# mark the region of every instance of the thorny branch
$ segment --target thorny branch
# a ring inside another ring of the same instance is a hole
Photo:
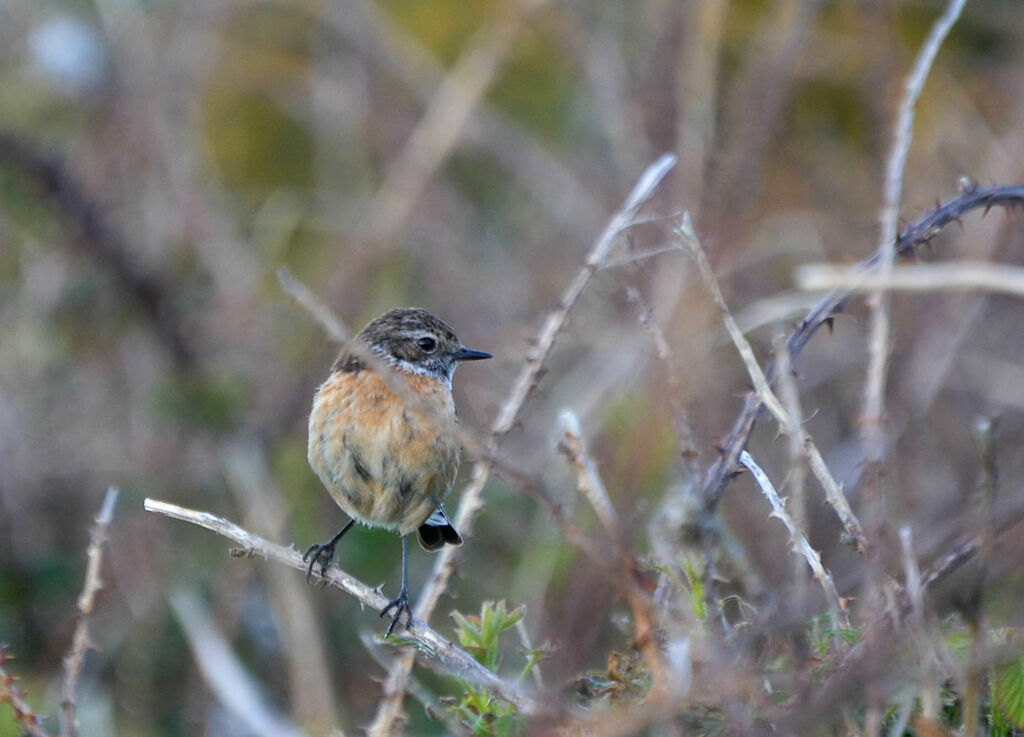
[[[940,230],[952,222],[959,222],[963,215],[977,209],[989,210],[993,207],[1014,207],[1024,203],[1024,184],[983,187],[972,186],[902,229],[896,243],[896,256],[904,256],[914,251],[917,246],[928,242],[938,234]],[[750,392],[729,433],[723,440],[721,454],[706,474],[702,493],[705,507],[710,511],[715,508],[732,476],[739,470],[739,455],[745,448],[757,418],[765,405],[756,392]],[[842,311],[851,290],[839,288],[822,297],[808,312],[804,319],[790,331],[785,343],[791,357],[794,361],[816,332]],[[882,256],[877,252],[859,265],[860,269],[869,270],[877,264]],[[769,384],[774,384],[777,367],[774,361],[767,365],[764,372]]]
[[[759,364],[748,341],[739,329],[725,301],[702,247],[693,230],[688,215],[684,215],[683,220],[677,231],[678,236],[694,257],[701,278],[718,307],[730,337],[741,357],[755,388],[755,393],[776,419],[781,432],[786,434],[797,433],[807,456],[809,466],[825,492],[826,498],[842,522],[846,534],[856,549],[865,549],[865,539],[862,527],[849,505],[842,489],[833,477],[817,447],[808,433],[792,419],[772,389],[770,380]]]
[[[529,712],[532,704],[524,695],[503,681],[420,619],[412,618],[412,625],[406,632],[407,637],[416,643],[418,650],[444,671],[464,680],[479,684],[524,711]],[[227,538],[241,546],[240,555],[250,556],[259,555],[265,559],[271,559],[305,572],[308,566],[295,548],[281,546],[252,533],[229,521],[209,513],[147,498],[143,504],[146,510],[198,525]],[[324,571],[323,579],[358,599],[364,605],[377,610],[382,609],[389,601],[379,591],[368,586],[335,565]]]
[[[95,520],[87,550],[87,562],[85,582],[77,603],[77,622],[70,651],[64,660],[64,677],[60,721],[60,737],[77,737],[77,728],[75,721],[76,704],[75,700],[80,671],[88,648],[92,646],[88,632],[88,616],[92,611],[96,594],[102,587],[100,572],[103,544],[106,540],[119,492],[111,486],[107,491],[99,513]]]
[[[15,685],[16,678],[8,673],[4,666],[13,656],[9,655],[4,646],[0,646],[0,703],[7,703],[13,711],[15,723],[21,727],[22,734],[31,737],[48,737],[47,733],[41,727],[41,718],[33,712],[24,699],[25,695],[24,691]]]
[[[748,452],[744,451],[740,458],[741,463],[750,470],[763,494],[768,500],[772,508],[771,516],[783,522],[789,533],[793,549],[801,554],[824,590],[833,610],[833,615],[838,625],[846,628],[850,626],[845,606],[837,591],[832,575],[824,568],[819,553],[810,544],[803,532],[796,524],[787,511],[783,503],[767,475]]]

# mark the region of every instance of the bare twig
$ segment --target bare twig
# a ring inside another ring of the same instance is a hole
[[[630,574],[636,567],[635,559],[621,545],[621,532],[618,516],[611,503],[594,461],[587,451],[578,417],[571,409],[563,409],[560,414],[560,422],[563,433],[562,449],[575,470],[577,478],[577,489],[591,505],[608,534],[616,554],[616,558],[624,573],[621,577],[624,583],[621,587],[632,611],[634,630],[634,644],[642,655],[652,677],[652,693],[658,693],[675,687],[666,680],[668,671],[657,642],[656,634],[659,629],[654,608],[648,596],[642,593]]]
[[[926,292],[949,291],[981,291],[1024,297],[1024,267],[986,262],[957,261],[943,264],[904,264],[893,266],[888,275],[875,272],[866,272],[861,269],[827,264],[810,264],[797,267],[794,273],[794,280],[799,288],[810,291],[819,291],[840,288],[853,292],[863,292],[881,289],[888,291]]]
[[[562,448],[576,471],[577,479],[577,489],[591,505],[605,529],[612,539],[617,539],[620,532],[618,516],[609,498],[594,461],[587,451],[577,415],[570,408],[565,408],[558,414],[563,436]]]
[[[41,727],[42,719],[32,711],[24,699],[25,695],[24,691],[15,685],[16,678],[7,672],[5,665],[13,656],[8,654],[5,647],[0,644],[0,703],[7,703],[13,711],[15,723],[19,725],[23,736],[32,737],[50,737]]]
[[[324,330],[332,341],[342,343],[349,339],[349,330],[339,316],[322,300],[304,284],[293,277],[288,269],[282,266],[276,272],[277,279],[282,289],[307,311]]]
[[[500,439],[511,430],[531,389],[536,385],[545,363],[566,321],[568,314],[593,276],[601,267],[622,233],[630,227],[641,207],[647,202],[676,161],[674,156],[666,153],[648,167],[639,179],[620,210],[613,215],[594,244],[582,268],[564,292],[557,308],[548,315],[523,366],[492,424],[486,448],[492,452],[497,450]],[[413,654],[397,658],[385,685],[385,694],[369,730],[370,737],[385,737],[392,733],[392,726],[401,714],[402,693],[413,664]],[[454,570],[455,546],[446,546],[439,554],[431,575],[418,600],[417,614],[427,620],[443,593]],[[455,524],[458,529],[465,531],[470,529],[476,513],[482,506],[482,493],[493,466],[493,461],[485,456],[475,463],[470,481],[463,493]]]
[[[812,471],[824,490],[828,503],[833,507],[852,543],[859,549],[864,550],[865,541],[862,527],[851,509],[841,488],[832,475],[820,452],[808,433],[790,417],[771,388],[768,378],[761,368],[748,341],[739,329],[729,310],[699,241],[688,218],[685,214],[677,233],[694,257],[702,280],[720,310],[724,324],[746,367],[760,401],[776,419],[782,433],[798,432]]]
[[[806,469],[804,448],[800,437],[803,424],[803,412],[796,380],[791,364],[790,354],[780,333],[773,342],[778,368],[778,386],[780,397],[792,424],[788,438],[789,460],[785,483],[791,512],[794,522],[801,531],[807,531]],[[807,589],[807,578],[798,558],[793,558],[793,577],[794,593],[798,602],[803,602]]]
[[[448,640],[440,635],[421,619],[413,618],[411,628],[404,634],[416,643],[418,650],[443,671],[462,679],[481,685],[523,710],[528,711],[531,703],[525,697]],[[309,567],[295,548],[278,545],[250,532],[227,520],[209,513],[147,498],[143,504],[146,510],[198,525],[236,542],[246,553],[274,560],[304,572]],[[384,595],[333,565],[322,575],[326,581],[358,599],[363,604],[375,610],[381,610],[388,602]]]
[[[878,273],[884,278],[889,276],[896,256],[899,210],[905,165],[911,140],[915,104],[921,93],[928,73],[944,39],[959,16],[966,0],[950,0],[945,12],[934,24],[924,45],[919,53],[912,71],[906,81],[899,107],[892,148],[887,161],[883,203],[880,220]],[[882,431],[886,369],[889,349],[889,301],[887,292],[882,288],[870,293],[868,301],[871,312],[871,323],[869,343],[869,357],[862,422],[862,433],[866,458],[871,463],[880,463],[884,454],[884,435]]]
[[[100,572],[102,557],[102,545],[106,540],[119,492],[112,486],[107,491],[91,532],[87,553],[87,562],[84,586],[77,602],[77,621],[71,648],[64,660],[64,676],[60,720],[60,737],[75,737],[78,732],[75,721],[77,685],[87,649],[93,646],[88,635],[88,616],[93,610],[95,595],[102,587]]]
[[[669,400],[672,407],[673,423],[678,439],[680,453],[688,471],[696,477],[698,472],[697,461],[698,454],[692,425],[686,412],[679,402],[682,392],[677,370],[673,363],[670,347],[662,329],[656,320],[652,310],[638,290],[631,287],[627,289],[627,297],[637,308],[639,321],[651,339],[655,349],[655,353],[666,369],[666,379],[670,392]],[[672,247],[665,250],[680,250],[678,243],[673,243]]]
[[[769,478],[747,451],[742,452],[740,458],[741,462],[752,474],[755,480],[772,507],[771,517],[779,519],[787,528],[794,551],[802,555],[824,591],[832,609],[833,617],[838,625],[845,628],[850,626],[845,606],[838,593],[831,575],[823,566],[819,553],[811,546],[804,533],[785,509],[785,505],[778,495]]]
[[[958,222],[962,216],[973,210],[981,208],[987,210],[993,207],[1016,207],[1024,203],[1024,185],[1004,185],[988,187],[970,187],[902,229],[896,243],[896,255],[911,253],[918,245],[929,241],[943,228],[952,222]],[[728,481],[738,468],[739,455],[745,447],[756,420],[764,406],[759,396],[753,391],[747,397],[729,432],[723,441],[721,455],[710,468],[705,478],[702,496],[706,508],[713,509],[719,501]],[[830,324],[835,315],[841,311],[849,294],[848,290],[838,289],[822,297],[788,335],[786,343],[791,359],[796,359],[813,336],[822,326]],[[877,252],[859,265],[863,270],[871,270],[881,257]],[[774,380],[776,366],[770,362],[764,372],[770,381]]]

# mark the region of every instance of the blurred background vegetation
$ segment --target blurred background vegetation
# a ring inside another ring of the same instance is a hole
[[[942,4],[930,1],[818,2],[811,0],[276,0],[3,0],[0,4],[0,633],[35,710],[53,715],[59,706],[61,659],[69,646],[89,527],[108,484],[121,487],[79,700],[83,735],[247,735],[202,678],[183,631],[182,600],[214,621],[274,706],[312,734],[355,732],[373,716],[384,671],[360,639],[381,622],[338,591],[308,588],[297,573],[226,555],[224,539],[142,511],[146,495],[212,511],[300,549],[333,533],[343,519],[307,466],[305,425],[311,398],[339,348],[279,286],[274,274],[283,265],[335,309],[353,332],[388,307],[419,304],[445,318],[465,343],[497,358],[459,371],[454,388],[462,422],[486,430],[542,321],[638,175],[663,151],[680,157],[650,212],[665,217],[689,210],[735,311],[763,357],[813,297],[789,292],[794,264],[863,259],[875,246],[883,167],[902,78]],[[557,447],[559,409],[573,407],[638,556],[650,553],[649,528],[672,490],[699,484],[749,382],[685,256],[666,246],[672,223],[655,221],[620,246],[574,308],[546,372],[500,453],[543,482],[544,492],[585,530],[601,533]],[[977,418],[1000,412],[998,515],[1007,520],[1023,509],[1024,312],[1014,299],[940,294],[895,298],[889,409],[891,524],[911,524],[922,561],[939,556],[965,529],[964,503],[979,473],[972,429]],[[601,571],[569,545],[544,506],[499,477],[488,482],[485,508],[460,555],[457,576],[434,624],[452,637],[448,611],[477,612],[485,599],[526,607],[522,624],[534,645],[549,642],[559,656],[540,665],[546,684],[571,691],[581,673],[609,669],[609,654],[631,648],[626,611]],[[985,183],[1020,182],[1024,166],[1024,14],[1018,0],[971,1],[939,56],[918,108],[904,196],[905,220],[956,193],[961,175]],[[859,424],[867,320],[857,299],[829,334],[818,335],[796,366],[808,426],[858,506]],[[748,478],[732,482],[720,511],[749,560],[752,607],[767,607],[793,575],[784,537]],[[934,254],[1021,263],[1024,231],[1015,215],[995,211],[939,235]],[[398,585],[399,544],[389,533],[359,529],[339,549],[339,565],[388,593]],[[857,593],[862,569],[814,489],[808,491],[810,530],[845,596]],[[1020,535],[999,538],[1001,617],[1019,621]],[[787,448],[762,421],[750,446],[780,487],[787,473]],[[671,368],[659,361],[627,291],[640,293],[669,341]],[[410,701],[408,730],[415,735],[445,730]],[[692,422],[696,455],[688,465],[675,420],[684,411]],[[417,550],[412,558],[413,597],[433,560]],[[437,693],[461,693],[448,679],[421,673]],[[3,715],[0,736],[18,733]]]

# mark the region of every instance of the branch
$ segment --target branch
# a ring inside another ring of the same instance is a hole
[[[810,264],[798,267],[793,274],[798,288],[810,291],[844,288],[852,292],[860,292],[877,290],[919,292],[956,291],[980,291],[1024,297],[1024,267],[978,261],[958,261],[944,264],[919,264],[894,266],[888,275],[865,272],[859,269],[827,264]]]
[[[803,556],[825,593],[833,610],[833,618],[842,628],[849,628],[850,626],[845,606],[838,593],[831,575],[823,566],[819,553],[811,546],[804,533],[785,509],[785,505],[778,495],[769,478],[747,451],[743,451],[740,457],[741,463],[750,470],[757,484],[772,507],[771,517],[777,518],[784,524],[789,532],[792,548]]]
[[[548,315],[518,376],[492,424],[485,446],[491,454],[496,451],[501,438],[513,427],[529,393],[536,385],[548,357],[567,319],[568,314],[595,273],[601,268],[621,233],[632,226],[640,208],[650,200],[658,186],[677,161],[672,154],[664,154],[645,170],[618,212],[613,215],[594,244],[582,268],[566,289],[557,307]],[[400,715],[404,685],[413,665],[413,658],[409,655],[397,658],[385,686],[385,695],[368,731],[370,737],[381,737],[391,734],[393,725]],[[485,455],[475,463],[470,481],[463,494],[454,525],[464,532],[471,529],[473,518],[482,506],[482,492],[495,463]],[[443,593],[454,570],[455,546],[446,546],[439,554],[432,573],[418,600],[416,614],[427,619]]]
[[[931,240],[943,228],[952,222],[959,222],[963,215],[977,209],[988,210],[993,207],[1014,207],[1024,203],[1024,184],[986,187],[968,187],[957,196],[940,205],[902,230],[896,242],[896,255],[902,256],[912,252],[916,247]],[[757,418],[764,406],[757,394],[752,391],[747,397],[742,408],[722,444],[722,453],[708,471],[702,492],[705,506],[710,512],[717,505],[729,480],[739,470],[739,454],[744,450]],[[849,289],[837,289],[821,298],[808,312],[804,319],[790,331],[786,343],[791,359],[795,360],[813,336],[823,325],[830,324],[835,315],[842,311],[843,306],[850,293]],[[881,259],[881,254],[877,252],[859,264],[860,269],[869,270]],[[768,364],[764,372],[770,384],[774,382],[776,367],[773,362]]]
[[[282,266],[277,270],[276,274],[280,287],[309,313],[321,326],[333,342],[343,343],[349,339],[349,331],[344,323],[332,309],[303,283],[293,277],[287,267]]]
[[[19,725],[23,736],[32,737],[50,737],[41,727],[41,718],[33,712],[24,699],[25,692],[15,685],[16,678],[8,673],[5,668],[6,661],[14,658],[6,652],[5,646],[0,646],[0,703],[7,703],[13,711],[15,723]]]
[[[755,388],[755,394],[777,420],[781,433],[788,435],[796,433],[807,455],[809,466],[824,490],[828,503],[832,506],[843,525],[846,533],[856,548],[862,551],[866,546],[862,527],[851,509],[840,485],[836,482],[816,445],[809,434],[791,417],[771,388],[770,380],[760,367],[749,343],[740,330],[730,312],[701,245],[692,227],[688,215],[684,214],[682,223],[677,230],[677,235],[688,248],[696,261],[701,278],[719,309],[725,326],[745,365]]]
[[[100,576],[102,545],[106,540],[119,492],[115,487],[109,487],[90,535],[90,540],[87,550],[87,564],[84,586],[77,602],[77,622],[72,641],[72,646],[64,661],[64,676],[60,720],[60,737],[77,737],[77,728],[75,721],[77,685],[87,649],[93,646],[89,638],[87,617],[92,611],[96,594],[102,587]]]
[[[442,670],[456,677],[485,687],[523,711],[530,711],[532,704],[526,697],[480,664],[465,652],[431,628],[422,619],[414,618],[406,636],[416,644],[419,651]],[[195,510],[148,498],[143,502],[146,510],[191,523],[212,531],[233,541],[241,546],[241,550],[231,551],[233,555],[251,557],[258,555],[306,572],[308,565],[294,548],[281,546],[252,533],[227,520],[207,512]],[[374,610],[382,610],[389,602],[378,590],[369,586],[333,565],[323,575],[324,580],[356,598],[364,605]]]
[[[899,210],[905,165],[911,141],[915,105],[921,93],[928,73],[943,41],[960,14],[966,0],[950,0],[945,12],[934,24],[924,45],[918,55],[913,69],[906,81],[895,128],[892,149],[887,161],[883,206],[880,221],[878,273],[886,278],[891,271],[896,255]],[[889,352],[890,315],[888,293],[878,288],[869,295],[868,303],[871,313],[869,356],[862,422],[862,434],[866,459],[872,463],[880,463],[883,457],[884,441],[882,429],[885,385]],[[875,514],[880,522],[883,513],[881,498],[874,499]]]

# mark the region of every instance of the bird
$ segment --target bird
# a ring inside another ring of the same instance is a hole
[[[310,546],[302,559],[309,562],[306,579],[311,581],[317,563],[322,579],[334,556],[337,543],[356,522],[393,531],[401,535],[402,569],[400,593],[380,612],[381,618],[392,615],[385,637],[389,636],[404,615],[406,630],[411,628],[412,617],[408,587],[408,536],[415,531],[422,548],[437,552],[447,544],[462,545],[462,538],[440,505],[454,483],[460,463],[460,449],[451,380],[458,363],[492,358],[491,354],[466,348],[447,324],[424,308],[394,308],[369,322],[358,334],[342,347],[325,382],[316,390],[308,425],[308,462],[331,496],[350,519],[330,541]]]

